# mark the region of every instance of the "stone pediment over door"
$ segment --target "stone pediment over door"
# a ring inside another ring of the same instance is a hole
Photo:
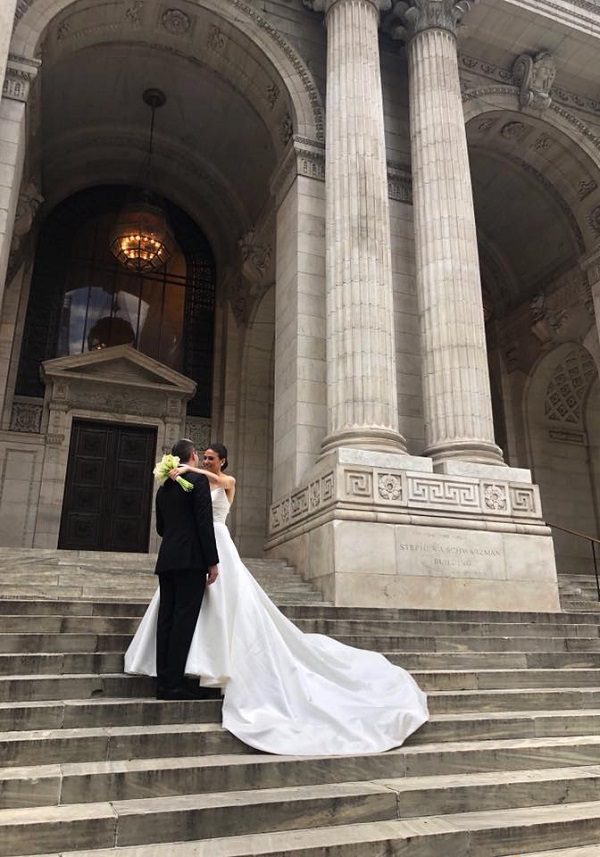
[[[47,383],[49,378],[56,384],[60,378],[68,383],[72,381],[88,381],[93,384],[131,386],[154,391],[158,389],[190,398],[194,394],[196,386],[194,381],[127,345],[122,345],[91,352],[45,361],[42,365],[42,379]]]
[[[46,388],[44,406],[48,439],[68,433],[70,416],[96,419],[134,422],[157,425],[159,429],[159,444],[169,446],[184,431],[186,403],[195,393],[196,385],[194,381],[127,345],[122,345],[93,352],[48,360],[42,364],[41,375]]]

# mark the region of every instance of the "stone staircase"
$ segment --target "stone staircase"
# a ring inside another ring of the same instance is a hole
[[[150,554],[102,552],[0,547],[0,593],[3,598],[17,598],[25,594],[28,598],[53,599],[111,599],[147,601],[153,596],[157,583],[154,571],[156,555]],[[243,560],[261,586],[276,599],[291,603],[322,602],[322,596],[310,584],[303,581],[293,568],[281,560],[253,558]]]
[[[251,750],[221,728],[219,701],[156,702],[153,680],[122,675],[123,652],[146,605],[139,600],[66,597],[67,579],[59,597],[0,599],[0,857],[35,854],[50,857],[245,857],[249,855],[308,857],[599,857],[600,853],[600,614],[529,614],[337,608],[311,601],[283,605],[284,610],[304,631],[330,634],[352,645],[378,650],[411,671],[429,695],[431,720],[400,749],[377,755],[319,758],[273,756]],[[66,575],[87,574],[80,556]],[[32,578],[32,591],[45,583]]]
[[[560,574],[558,578],[561,604],[564,610],[575,612],[600,612],[600,603],[595,575],[593,571],[587,574]]]

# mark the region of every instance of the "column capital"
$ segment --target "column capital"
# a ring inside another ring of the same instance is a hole
[[[313,11],[322,12],[327,16],[333,6],[343,3],[348,4],[367,3],[373,6],[379,13],[389,11],[392,7],[392,0],[302,0],[303,4]]]
[[[384,21],[384,28],[393,38],[408,42],[415,36],[428,29],[441,29],[456,35],[458,25],[463,17],[478,0],[393,0],[393,9],[386,17]]]

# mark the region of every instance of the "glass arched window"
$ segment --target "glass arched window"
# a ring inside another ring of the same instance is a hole
[[[16,390],[17,396],[43,396],[38,367],[44,359],[83,353],[120,344],[128,344],[164,364],[194,379],[198,385],[197,394],[187,408],[191,415],[210,417],[215,273],[213,258],[207,241],[195,225],[180,209],[166,202],[167,215],[176,240],[176,250],[164,269],[157,273],[138,274],[124,268],[110,252],[110,233],[118,213],[127,198],[128,188],[104,187],[82,191],[60,204],[46,220],[40,233],[33,275]]]

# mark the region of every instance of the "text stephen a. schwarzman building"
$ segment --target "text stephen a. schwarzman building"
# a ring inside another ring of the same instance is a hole
[[[548,523],[597,537],[600,493],[600,99],[600,4],[595,0],[147,0],[3,0],[0,12],[0,293],[0,545],[17,547],[146,552],[156,550],[152,508],[152,464],[180,436],[190,436],[199,447],[225,442],[239,487],[230,524],[242,555],[283,557],[337,605],[558,610],[557,576],[589,569],[589,546]]]

